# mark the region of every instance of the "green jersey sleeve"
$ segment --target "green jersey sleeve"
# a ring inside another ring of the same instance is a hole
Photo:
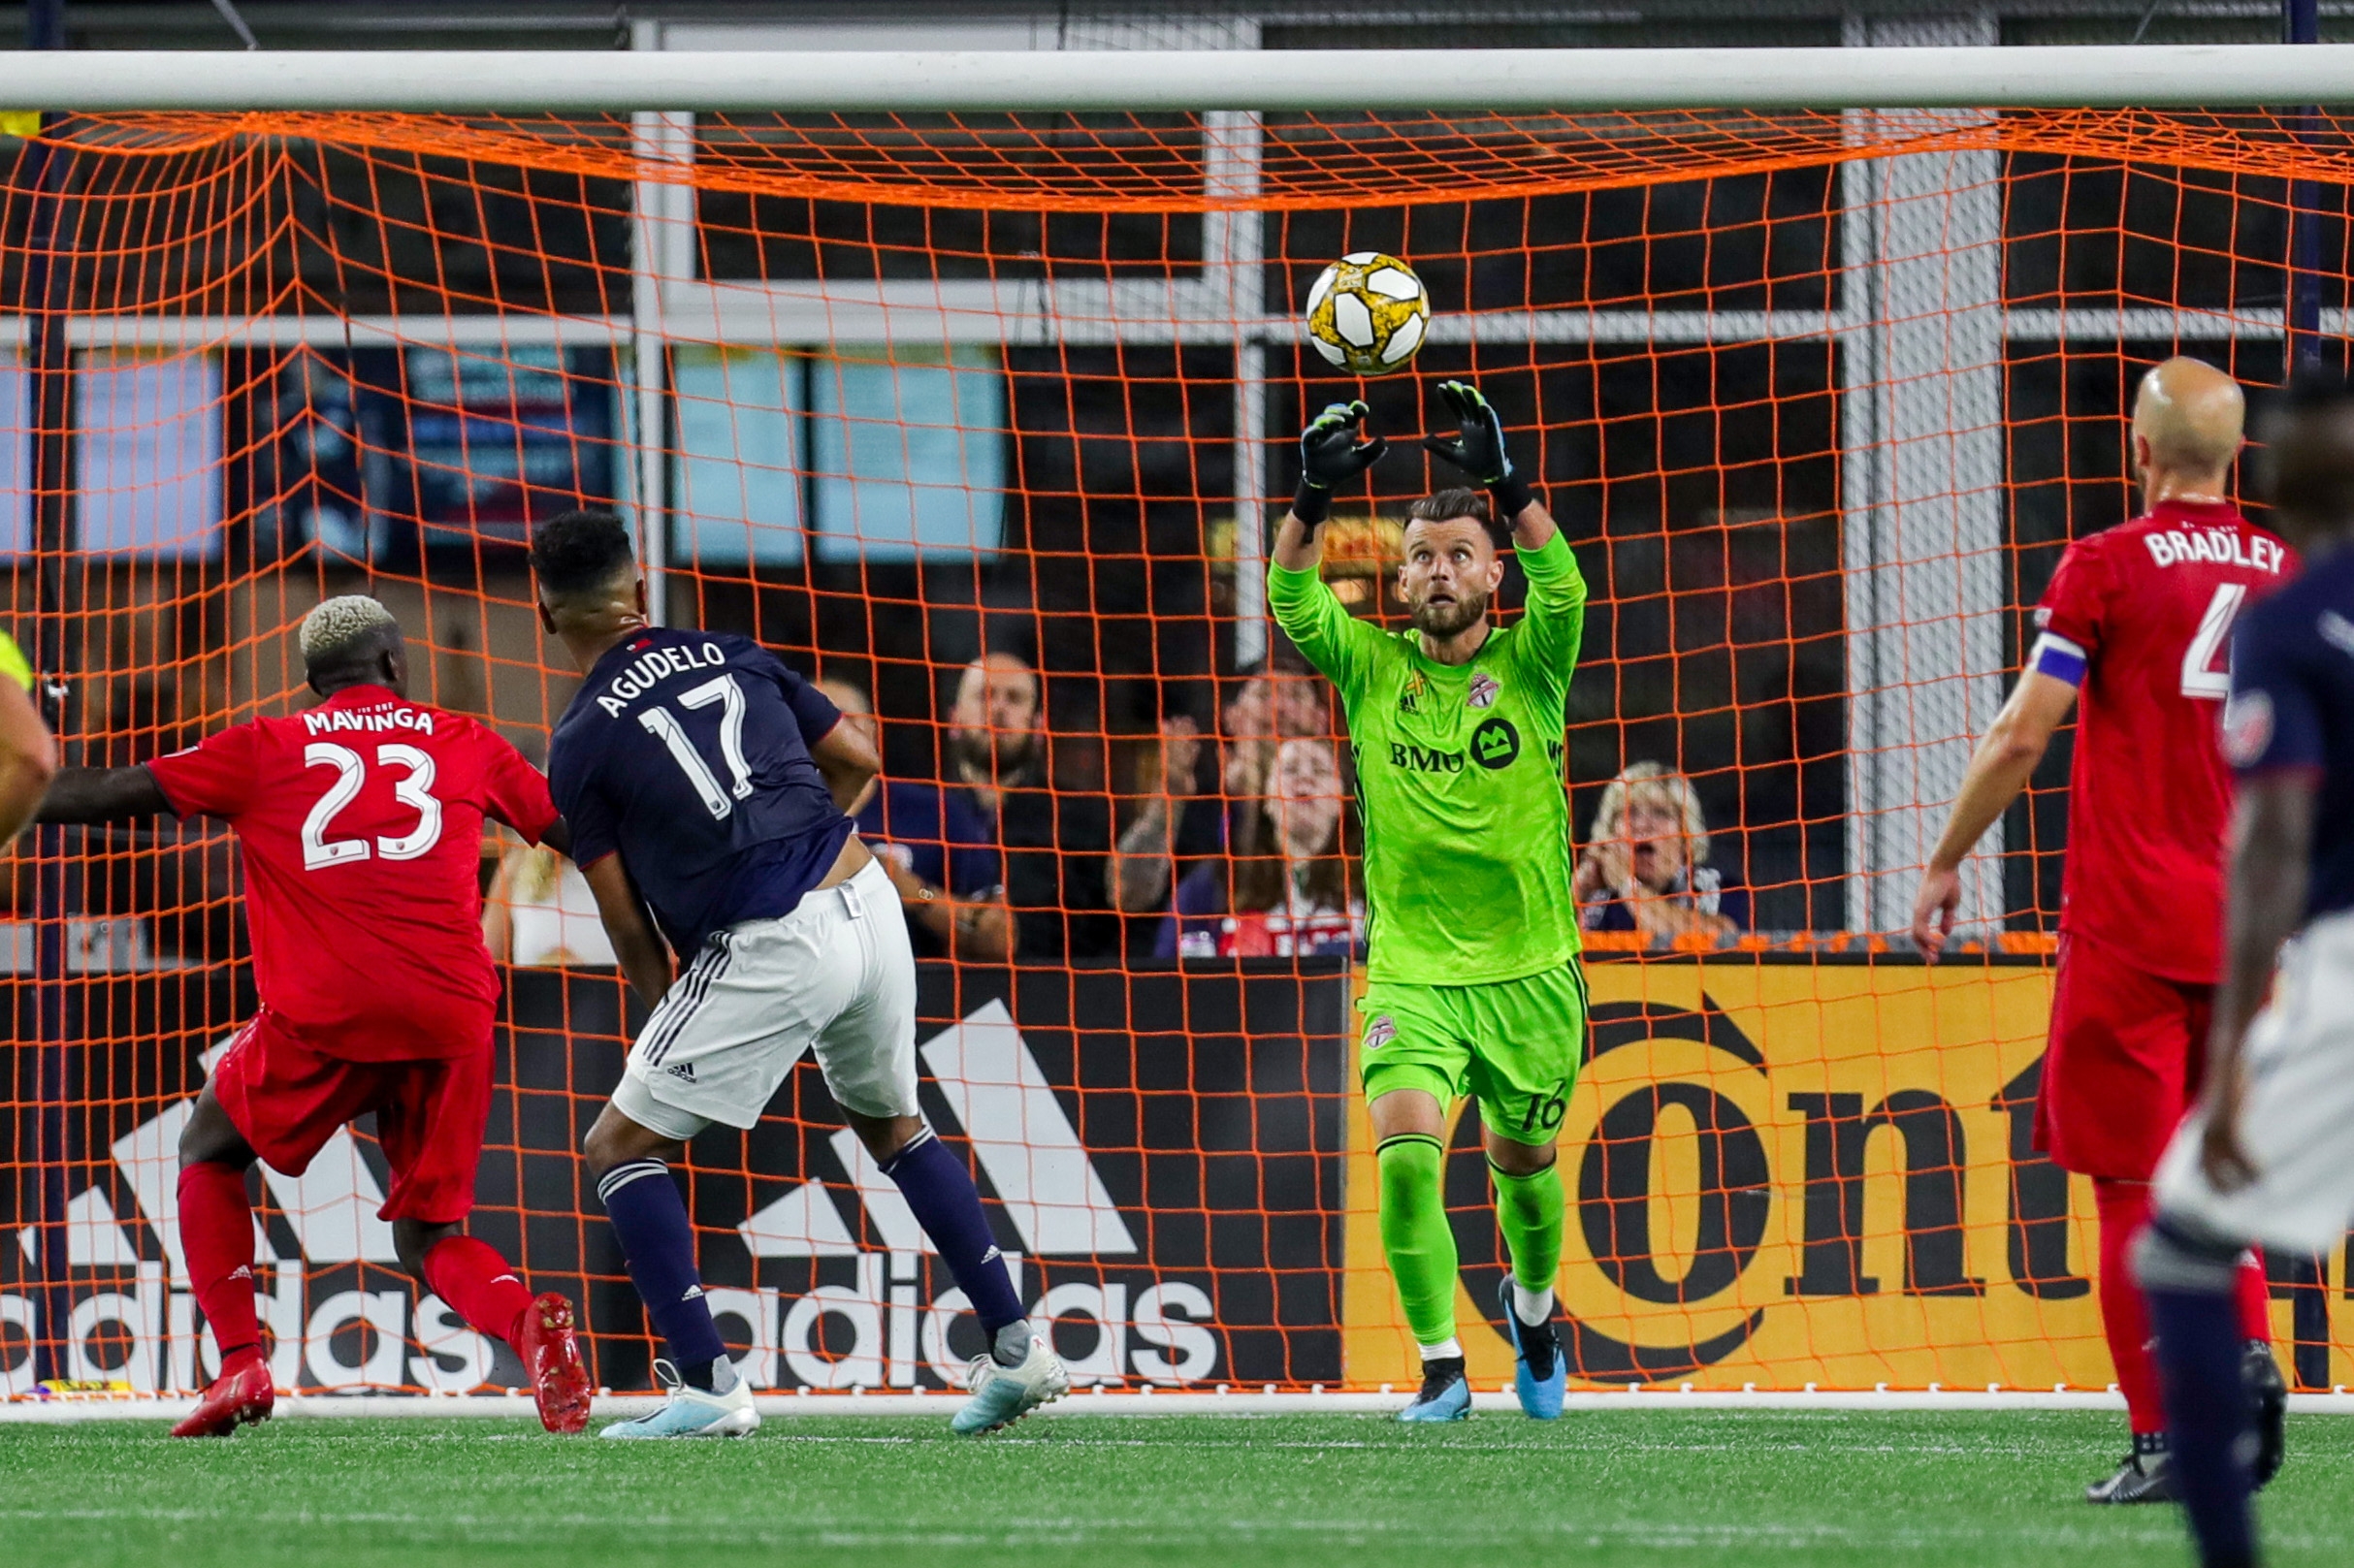
[[[1564,536],[1558,529],[1552,538],[1534,550],[1522,549],[1516,554],[1528,585],[1528,597],[1515,641],[1518,663],[1526,676],[1551,691],[1565,694],[1581,650],[1587,587],[1576,559]]]
[[[26,656],[13,637],[5,632],[0,632],[0,672],[29,692],[34,686],[34,674]]]
[[[1384,639],[1378,627],[1350,615],[1321,577],[1319,569],[1291,570],[1270,561],[1268,577],[1268,600],[1273,617],[1305,657],[1347,695],[1360,686],[1370,665],[1373,648]]]

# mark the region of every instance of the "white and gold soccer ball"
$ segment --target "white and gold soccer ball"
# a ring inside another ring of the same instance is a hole
[[[1429,298],[1422,282],[1406,262],[1382,252],[1352,252],[1320,272],[1307,296],[1305,326],[1309,342],[1327,362],[1360,375],[1383,374],[1404,368],[1424,343],[1430,313]]]

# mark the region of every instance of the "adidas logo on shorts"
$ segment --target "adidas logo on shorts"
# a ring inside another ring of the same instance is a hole
[[[664,1069],[666,1074],[692,1084],[696,1080],[693,1065],[689,1062],[681,1062],[669,1066]]]

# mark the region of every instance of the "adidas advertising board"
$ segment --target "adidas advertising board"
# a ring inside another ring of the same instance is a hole
[[[1165,970],[989,971],[920,965],[919,1048],[925,1116],[973,1164],[998,1243],[1024,1298],[1082,1383],[1337,1382],[1340,1375],[1339,1260],[1349,977],[1338,961],[1247,961]],[[978,1327],[897,1191],[841,1122],[813,1061],[803,1061],[751,1132],[713,1127],[678,1173],[697,1226],[706,1295],[746,1377],[756,1388],[954,1388],[981,1342]],[[213,1348],[188,1293],[177,1234],[176,1146],[207,1067],[240,1017],[225,984],[182,1026],[139,982],[122,982],[145,1026],[140,1049],[113,1048],[138,1090],[79,1122],[89,1141],[69,1151],[61,1225],[27,1226],[60,1183],[20,1182],[0,1204],[0,1393],[23,1393],[49,1378],[161,1392],[197,1390],[214,1371]],[[577,1159],[578,1141],[620,1074],[628,1038],[618,986],[605,975],[513,971],[471,1231],[518,1261],[527,1279],[581,1301],[596,1381],[622,1390],[653,1384],[644,1312]],[[381,1205],[387,1174],[366,1124],[332,1140],[300,1178],[260,1171],[256,1280],[276,1380],[284,1387],[459,1391],[522,1384],[514,1359],[401,1273]]]

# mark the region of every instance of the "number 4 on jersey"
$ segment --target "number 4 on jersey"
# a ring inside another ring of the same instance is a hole
[[[2247,592],[2245,584],[2228,583],[2218,586],[2197,630],[2186,649],[2181,668],[2180,690],[2184,696],[2221,700],[2229,697],[2231,678],[2228,657],[2228,638]]]

